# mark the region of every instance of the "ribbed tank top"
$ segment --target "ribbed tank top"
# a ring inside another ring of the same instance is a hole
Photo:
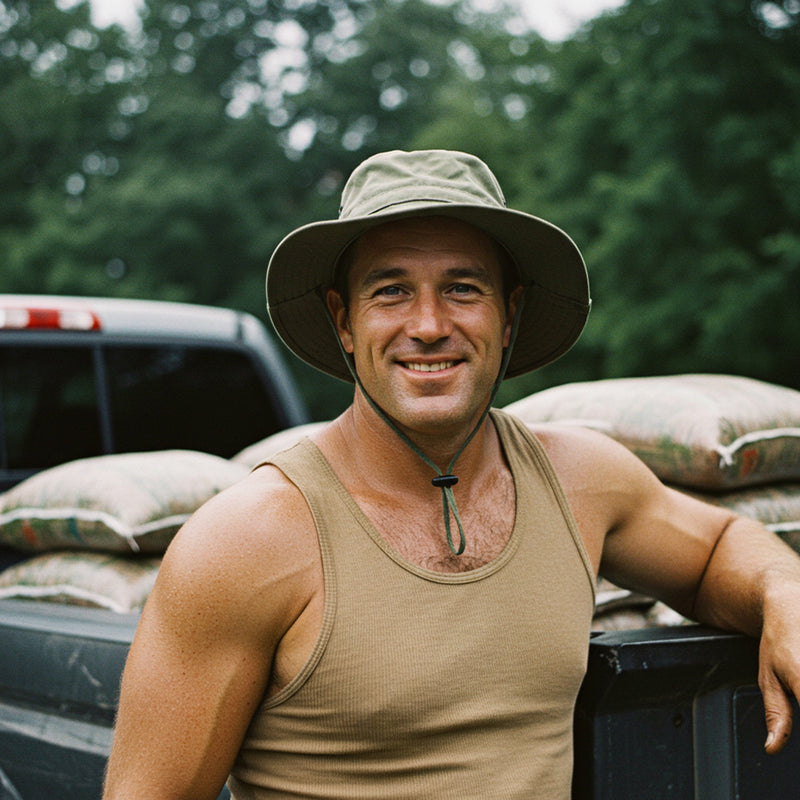
[[[387,545],[342,485],[317,447],[308,439],[270,460],[303,492],[317,525],[325,586],[323,621],[316,645],[302,671],[278,694],[265,700],[253,718],[228,784],[236,800],[275,798],[363,798],[568,800],[572,766],[572,719],[576,696],[585,671],[595,591],[591,567],[563,492],[540,443],[515,419],[500,412],[491,412],[515,483],[517,504],[514,528],[506,547],[494,560],[470,572],[444,574],[415,566]]]

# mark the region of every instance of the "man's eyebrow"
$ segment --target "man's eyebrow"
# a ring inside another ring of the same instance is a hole
[[[473,279],[487,284],[491,284],[492,278],[490,271],[484,267],[478,266],[471,266],[467,267],[454,267],[445,271],[445,275],[451,279]]]
[[[403,277],[408,273],[406,269],[399,267],[380,267],[369,270],[360,281],[359,288],[368,289],[380,282],[387,280],[391,280]]]

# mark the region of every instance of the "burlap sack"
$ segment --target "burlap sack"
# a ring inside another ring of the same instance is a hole
[[[598,583],[595,609],[592,622],[592,631],[603,631],[626,630],[661,627],[672,627],[691,623],[691,621],[661,602],[642,594],[618,587],[602,577]]]
[[[191,451],[174,450],[153,452],[111,455],[78,460],[38,473],[0,496],[0,544],[31,552],[55,549],[78,548],[116,552],[160,554],[164,551],[178,529],[201,504],[248,473],[244,466],[213,455]]]
[[[800,530],[800,483],[787,483],[768,486],[763,486],[717,494],[686,491],[690,495],[712,504],[729,509],[738,514],[759,520],[772,530],[779,532],[783,530]]]
[[[602,576],[598,581],[594,610],[591,628],[594,631],[606,631],[638,629],[647,627],[647,613],[654,604],[655,600],[639,593],[618,587]]]
[[[52,552],[31,558],[7,569],[0,574],[0,598],[24,598],[102,608],[121,613],[135,612],[142,607],[154,583],[160,564],[160,558],[132,559],[92,552]]]
[[[570,384],[546,390],[511,404],[504,409],[528,423],[558,421],[598,429],[625,445],[640,457],[662,480],[683,486],[719,490],[790,480],[800,480],[800,392],[747,378],[718,375],[682,375],[647,378],[634,378]]]
[[[758,520],[784,540],[796,551],[800,553],[800,483],[787,483],[775,485],[755,487],[747,489],[716,494],[687,491],[686,493],[712,504],[729,509],[738,514]]]
[[[655,626],[648,624],[648,614],[647,609],[640,607],[624,607],[593,616],[591,631],[604,631],[637,630]]]
[[[598,581],[594,614],[598,616],[621,610],[638,609],[646,610],[654,604],[655,600],[639,593],[619,587],[602,577]]]
[[[287,429],[272,435],[246,448],[233,456],[231,460],[250,469],[267,460],[275,454],[292,446],[305,437],[311,435],[330,423],[327,422],[313,422]]]

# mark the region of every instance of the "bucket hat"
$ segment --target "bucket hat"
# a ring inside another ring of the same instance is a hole
[[[443,216],[457,219],[481,229],[503,246],[515,263],[526,294],[516,340],[505,377],[514,377],[551,363],[570,349],[583,329],[591,306],[587,273],[581,253],[570,237],[556,226],[535,216],[508,208],[497,179],[483,161],[470,154],[447,150],[403,151],[395,150],[371,156],[356,168],[344,186],[339,218],[304,225],[286,236],[274,250],[267,269],[266,286],[268,313],[276,331],[290,350],[313,367],[345,381],[353,381],[326,313],[325,294],[333,284],[337,261],[350,243],[376,225],[408,217]]]

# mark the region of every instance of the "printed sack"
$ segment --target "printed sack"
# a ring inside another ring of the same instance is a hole
[[[787,483],[757,487],[718,494],[691,492],[687,493],[706,502],[729,509],[735,513],[758,520],[775,533],[794,549],[800,553],[800,483]]]
[[[0,543],[23,551],[40,551],[69,548],[122,552],[163,553],[177,530],[201,504],[248,473],[245,467],[213,455],[193,451],[174,450],[143,453],[119,454],[76,460],[41,472],[27,479],[0,496]]]
[[[789,480],[800,480],[800,392],[747,378],[721,375],[680,375],[648,378],[632,378],[570,384],[542,391],[511,404],[504,409],[528,423],[553,422],[574,424],[602,431],[631,449],[664,481],[692,488],[721,490]]]
[[[53,552],[32,557],[0,573],[0,598],[23,598],[102,608],[121,613],[130,613],[141,609],[153,586],[160,564],[160,558],[136,558],[116,556],[93,552]]]

